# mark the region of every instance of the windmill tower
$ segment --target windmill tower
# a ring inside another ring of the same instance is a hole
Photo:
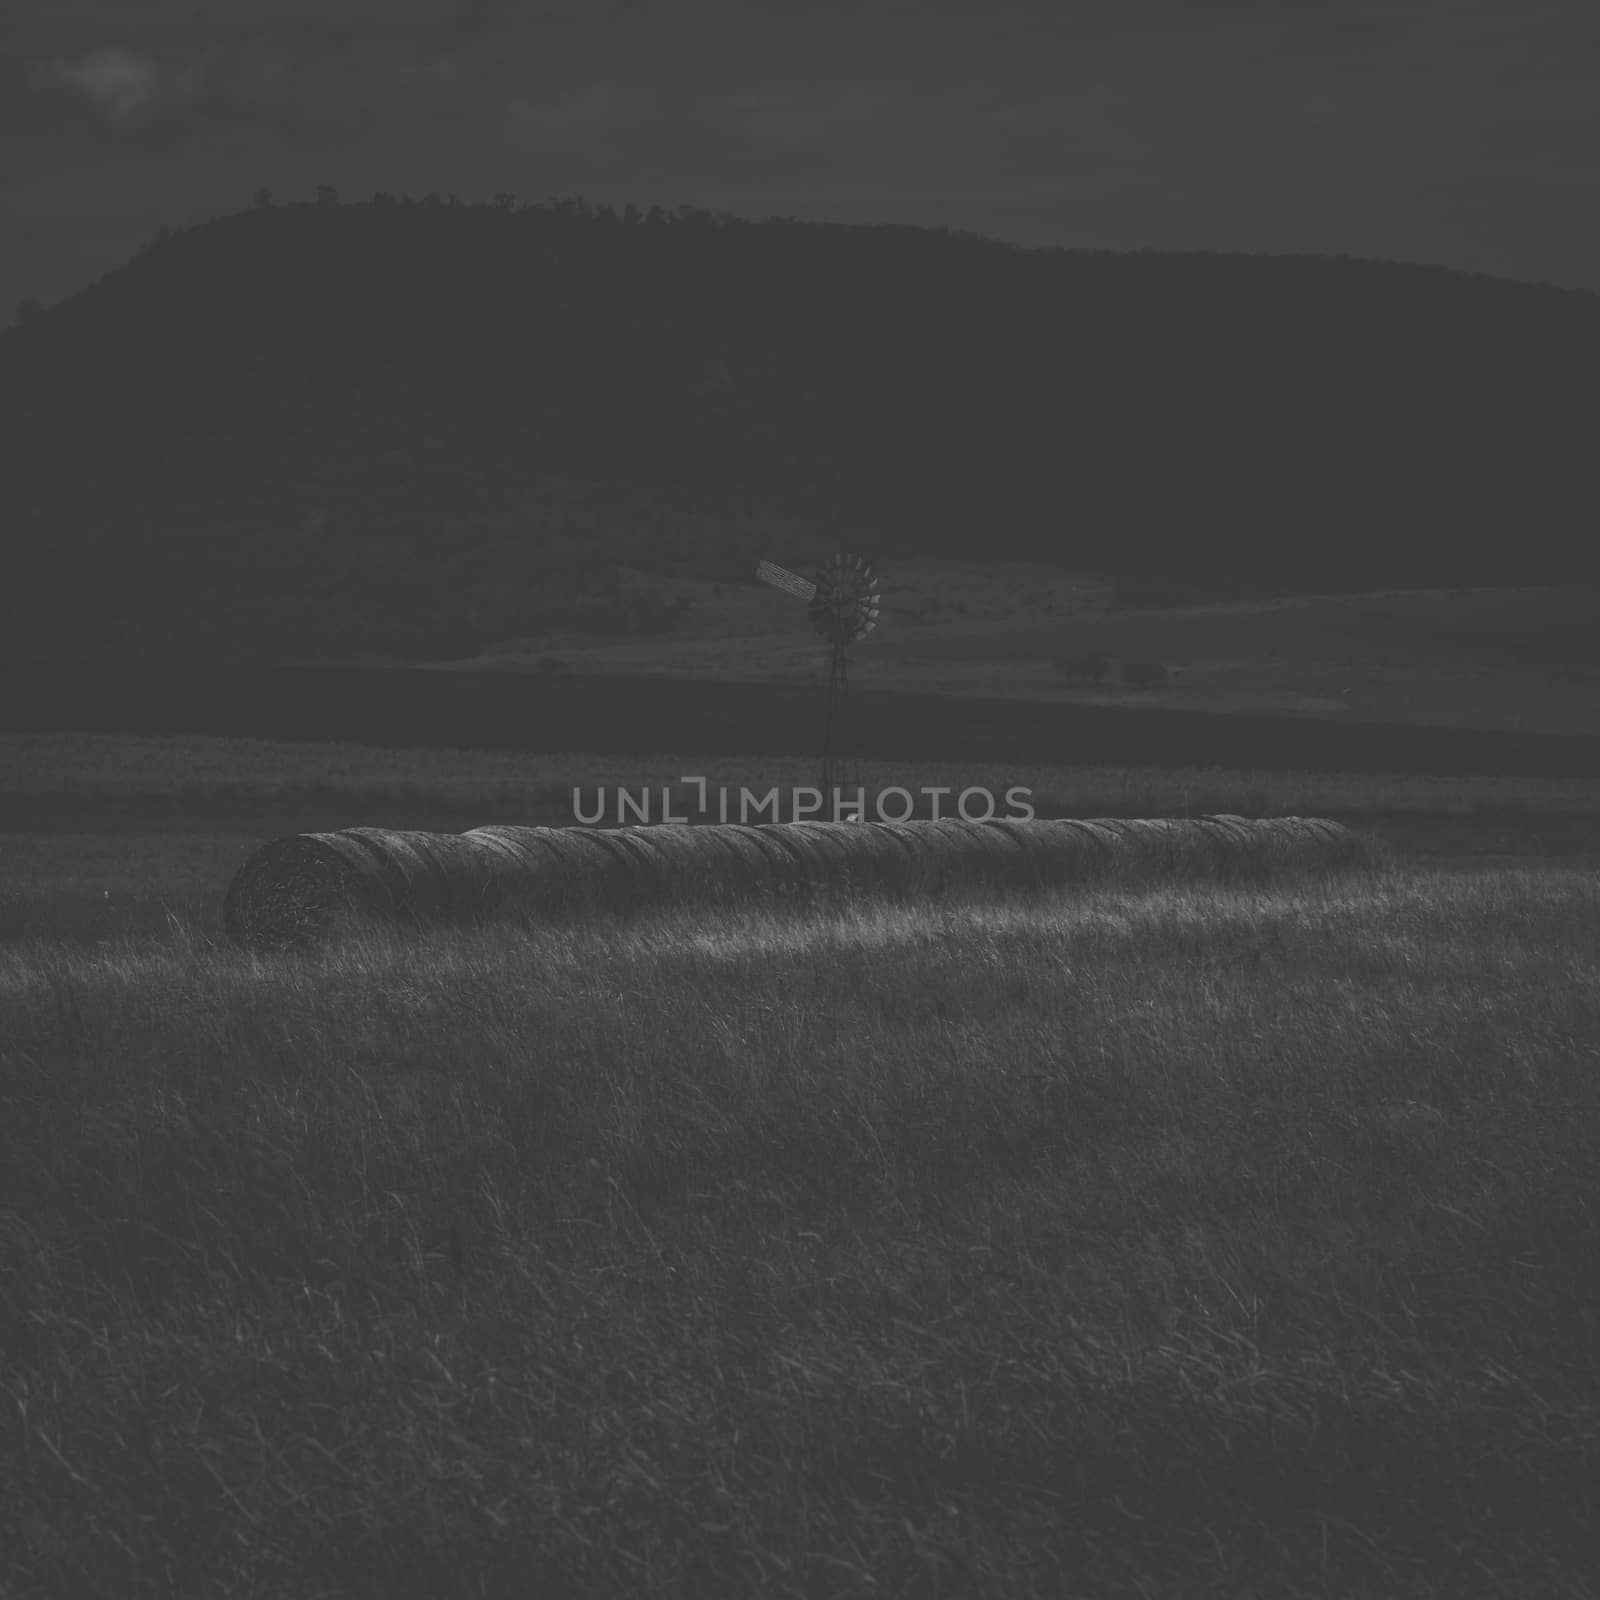
[[[823,565],[811,581],[771,562],[760,562],[755,573],[760,580],[806,601],[810,624],[829,646],[829,668],[824,711],[824,745],[820,788],[826,797],[845,779],[843,754],[844,728],[850,648],[876,626],[880,604],[878,582],[872,562],[842,552]]]

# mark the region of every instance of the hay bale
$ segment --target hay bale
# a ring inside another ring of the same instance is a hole
[[[736,880],[754,893],[768,892],[773,888],[778,870],[772,853],[759,837],[760,829],[741,824],[717,825],[717,832],[725,847],[737,861]]]
[[[870,823],[820,821],[807,825],[816,837],[837,848],[842,864],[841,869],[853,886],[880,888],[892,885],[900,875],[905,852],[897,842]]]
[[[574,910],[613,904],[626,892],[627,864],[596,840],[588,827],[556,827],[541,844],[547,859],[525,886],[529,901]]]
[[[841,886],[845,880],[850,859],[838,841],[819,829],[826,826],[808,822],[769,824],[775,831],[779,841],[793,856],[797,865],[796,886],[809,894],[831,885]]]
[[[692,881],[707,875],[720,879],[739,871],[743,858],[731,845],[729,838],[721,829],[685,824],[667,826],[649,830],[670,853],[677,869]]]
[[[623,903],[634,904],[663,899],[671,892],[673,877],[672,864],[663,849],[647,836],[657,830],[637,827],[624,827],[605,831],[604,844],[616,853],[618,860],[626,864],[624,881],[619,882]]]
[[[388,887],[390,914],[412,923],[443,921],[482,912],[492,888],[492,877],[479,852],[459,835],[365,828],[345,830],[367,853]]]
[[[1243,818],[1227,814],[1217,814],[1191,819],[1196,836],[1212,850],[1212,870],[1224,878],[1231,878],[1248,866],[1257,846],[1258,836],[1251,831],[1249,823]]]
[[[960,818],[942,818],[920,824],[918,835],[927,870],[922,881],[947,885],[984,883],[1009,886],[1030,876],[1023,846],[1012,836],[989,822],[970,822]]]
[[[1063,819],[967,821],[957,818],[903,823],[679,824],[616,829],[483,827],[456,836],[369,828],[275,839],[264,845],[239,869],[224,898],[223,922],[233,942],[252,949],[281,949],[322,936],[345,913],[429,924],[495,915],[703,898],[748,898],[766,892],[823,892],[848,886],[911,894],[949,884],[1062,884],[1117,877],[1255,874],[1273,870],[1331,870],[1374,860],[1373,847],[1336,822],[1298,818],[1247,819],[1219,815],[1190,819]]]
[[[575,905],[618,907],[630,903],[637,898],[644,870],[637,852],[622,836],[624,830],[579,827],[561,830],[555,847],[563,853],[574,884],[571,901]]]
[[[265,843],[248,858],[233,877],[223,899],[223,925],[231,942],[253,950],[282,950],[320,937],[340,910],[377,905],[388,893],[367,852],[341,833],[284,836]]]
[[[728,830],[760,853],[767,865],[766,888],[775,893],[787,893],[801,881],[804,865],[776,830],[782,825],[727,824]]]
[[[906,824],[891,823],[874,821],[866,824],[881,841],[879,859],[884,875],[883,881],[887,886],[903,892],[912,885],[920,866],[920,855],[915,831]]]
[[[872,880],[879,888],[893,892],[903,892],[912,881],[916,860],[915,849],[889,825],[873,822],[850,825],[852,838],[860,851]]]
[[[1123,835],[1106,819],[1067,819],[1067,826],[1084,838],[1101,845],[1103,856],[1108,860],[1112,857]]]
[[[1257,826],[1262,838],[1260,854],[1263,865],[1273,870],[1303,872],[1341,869],[1357,864],[1364,856],[1358,837],[1341,825],[1326,819],[1278,817],[1262,820]]]
[[[1087,833],[1067,819],[1036,819],[1026,822],[1003,818],[987,825],[1017,842],[1022,858],[1017,869],[1020,881],[1034,886],[1085,881],[1099,870],[1106,853],[1104,840],[1100,836]]]
[[[1146,851],[1156,870],[1187,878],[1201,875],[1211,869],[1215,858],[1215,850],[1202,834],[1191,827],[1188,819],[1158,818],[1141,820],[1140,836],[1141,848]]]
[[[244,864],[224,895],[223,924],[233,942],[255,949],[282,949],[318,937],[343,913],[423,924],[485,912],[494,901],[492,876],[471,846],[455,836],[363,828],[327,834],[287,836],[267,843]]]
[[[1040,865],[1048,870],[1048,881],[1093,881],[1111,868],[1118,835],[1094,822],[1080,819],[1051,819],[1039,832]]]
[[[657,826],[643,826],[620,830],[644,860],[652,893],[670,898],[719,895],[730,886],[729,881],[737,873],[739,858],[731,855],[719,836],[709,830],[688,825],[676,824]]]
[[[556,908],[574,903],[582,892],[582,867],[558,837],[563,830],[493,825],[474,829],[460,836],[474,848],[492,882],[491,896],[494,908],[503,911]]]

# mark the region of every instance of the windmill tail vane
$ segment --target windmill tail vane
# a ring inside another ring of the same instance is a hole
[[[817,589],[816,584],[772,562],[761,561],[756,568],[756,575],[758,579],[808,602],[813,598]]]

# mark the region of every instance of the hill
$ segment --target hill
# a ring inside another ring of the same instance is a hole
[[[1090,573],[1150,574],[1218,595],[1596,581],[1600,563],[1589,529],[1600,479],[1592,444],[1600,414],[1600,296],[1443,271],[1345,259],[1027,250],[939,230],[742,221],[690,210],[632,221],[574,199],[541,206],[415,204],[386,197],[370,204],[261,207],[164,237],[121,269],[0,339],[0,503],[14,575],[0,604],[8,655],[33,658],[394,656],[443,660],[584,616],[611,632],[666,632],[661,607],[615,605],[618,566],[708,581],[743,581],[758,555],[805,559],[839,543],[887,556],[1036,562]]]

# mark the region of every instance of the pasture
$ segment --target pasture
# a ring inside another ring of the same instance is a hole
[[[1335,814],[1390,841],[1395,859],[1347,878],[949,894],[939,901],[689,907],[407,936],[372,928],[310,955],[245,955],[220,940],[221,890],[260,839],[312,827],[565,820],[572,785],[809,782],[810,762],[639,759],[56,734],[7,738],[0,1002],[1,1310],[7,1421],[0,1433],[0,1588],[20,1594],[460,1595],[1592,1595],[1600,1267],[1600,898],[1591,782],[1208,771],[879,767],[874,782],[1031,784],[1040,814]]]
[[[1105,580],[1026,563],[894,560],[883,571],[884,608],[876,630],[855,653],[853,675],[863,689],[1016,700],[1055,706],[1203,711],[1216,716],[1273,714],[1332,721],[1588,735],[1600,728],[1600,590],[1583,586],[1417,590],[1184,604],[1182,594],[1148,596],[1124,604]],[[473,658],[441,664],[446,670],[537,671],[556,660],[566,671],[802,684],[819,672],[819,651],[801,608],[781,593],[682,577],[668,579],[624,569],[624,586],[660,594],[673,619],[669,630],[630,637],[567,631],[487,644]],[[1086,685],[1065,679],[1053,663],[1070,652],[1102,653],[1115,663],[1165,662],[1168,680],[1157,690],[1140,690],[1123,681]]]

